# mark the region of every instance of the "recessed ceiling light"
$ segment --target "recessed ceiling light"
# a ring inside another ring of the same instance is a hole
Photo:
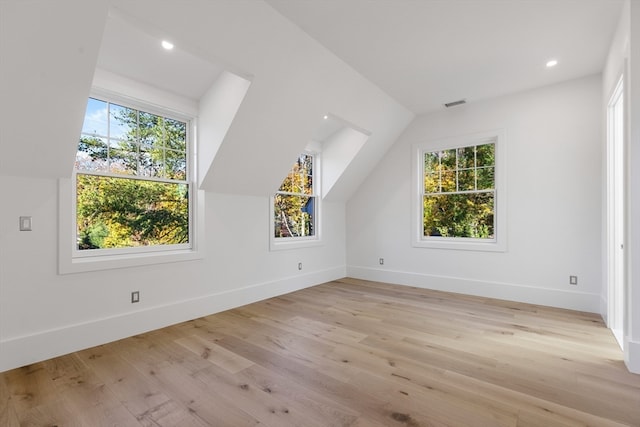
[[[326,120],[328,119],[328,115],[324,115],[323,119]]]
[[[551,59],[546,63],[546,67],[549,68],[556,66],[558,63],[559,62],[555,59]]]
[[[161,44],[164,49],[168,50],[172,50],[174,47],[174,46],[171,42],[164,40],[163,40]]]

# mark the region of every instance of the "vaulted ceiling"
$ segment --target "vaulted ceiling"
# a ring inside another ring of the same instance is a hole
[[[0,0],[0,142],[3,155],[0,159],[0,175],[62,177],[70,175],[85,105],[97,69],[114,73],[144,85],[161,89],[197,106],[230,73],[250,83],[223,129],[214,130],[219,141],[201,140],[210,161],[204,168],[201,184],[205,190],[242,194],[269,195],[276,189],[291,163],[311,139],[326,139],[335,157],[349,153],[350,159],[337,161],[329,198],[346,201],[414,117],[441,108],[443,103],[463,98],[470,102],[601,72],[623,0],[251,0],[192,0],[186,1],[128,0]],[[346,148],[349,139],[333,138],[343,126],[357,130],[354,145]],[[174,41],[175,49],[169,53],[159,48],[161,39]],[[560,62],[554,69],[546,69],[544,63],[553,56]],[[201,123],[215,122],[217,117],[200,117]]]
[[[266,0],[270,5],[399,102],[417,114],[440,109],[444,103],[464,99],[470,102],[551,84],[601,72],[622,8],[623,0],[298,0]],[[545,64],[552,57],[560,62],[552,69],[546,69]]]

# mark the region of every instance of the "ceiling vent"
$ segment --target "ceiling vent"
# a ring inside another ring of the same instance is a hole
[[[466,99],[462,99],[460,100],[447,103],[446,103],[443,105],[447,108],[449,108],[464,104],[466,103]]]

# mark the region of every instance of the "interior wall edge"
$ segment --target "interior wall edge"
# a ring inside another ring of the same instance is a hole
[[[0,340],[0,372],[6,371],[66,354],[104,344],[171,325],[220,312],[345,277],[346,273],[346,266],[337,266],[321,270],[250,285],[234,290],[221,292],[165,305],[145,308],[138,311],[123,314],[23,336]]]

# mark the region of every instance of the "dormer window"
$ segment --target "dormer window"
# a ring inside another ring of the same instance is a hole
[[[271,231],[271,248],[276,249],[310,244],[319,242],[319,191],[318,160],[316,154],[305,152],[298,157],[276,193],[271,199],[272,224]]]

